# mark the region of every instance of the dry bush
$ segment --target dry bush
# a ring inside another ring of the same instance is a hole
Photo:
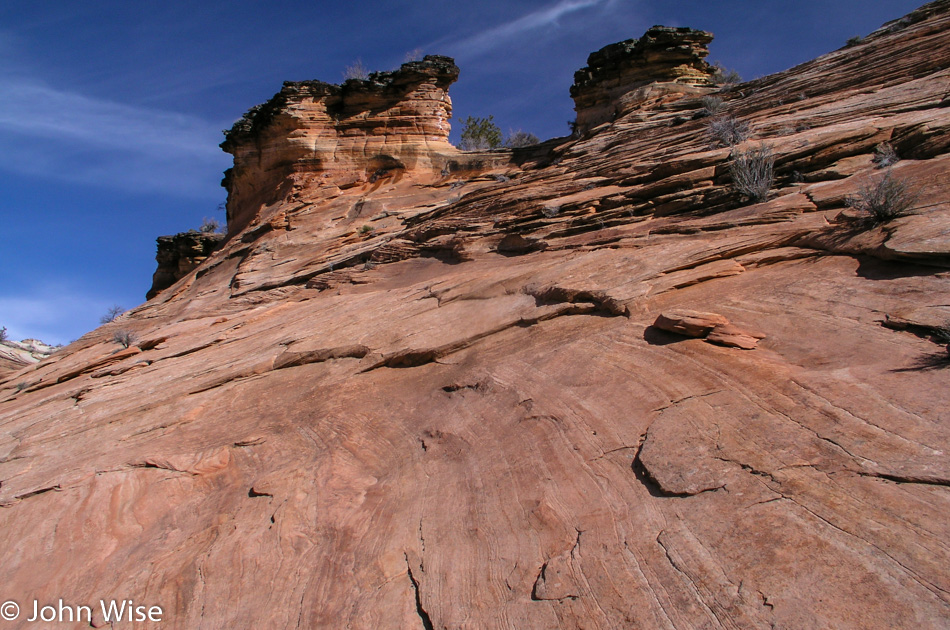
[[[459,149],[466,151],[486,150],[498,148],[502,143],[502,134],[500,128],[493,122],[493,116],[489,114],[488,118],[469,117],[463,121]]]
[[[875,147],[874,156],[872,159],[878,168],[887,168],[897,163],[900,159],[894,147],[888,142],[882,142]]]
[[[126,330],[119,330],[114,333],[112,339],[113,342],[121,345],[125,348],[128,348],[136,343],[137,339],[137,335],[133,332]]]
[[[369,73],[368,69],[359,57],[353,63],[345,67],[343,74],[344,81],[352,79],[365,80],[368,78]]]
[[[702,108],[700,111],[701,116],[706,117],[712,117],[723,113],[725,109],[725,105],[723,99],[717,96],[707,95],[701,98]]]
[[[752,135],[751,126],[748,122],[744,121],[733,116],[726,115],[717,117],[710,120],[707,127],[706,133],[712,142],[714,146],[733,146],[747,139]]]
[[[714,71],[711,80],[715,86],[730,86],[738,84],[742,82],[740,74],[736,70],[726,68],[718,62],[713,65]]]
[[[505,141],[505,146],[511,148],[518,148],[536,145],[540,142],[539,138],[534,134],[520,130],[511,132]]]
[[[106,314],[100,317],[100,323],[105,324],[113,322],[120,315],[126,311],[119,305],[114,305],[107,310]]]
[[[918,194],[910,189],[908,182],[902,178],[894,177],[890,169],[877,182],[869,181],[860,188],[857,195],[848,198],[847,205],[867,215],[874,225],[886,223],[896,218],[911,214],[912,210],[918,199]]]
[[[6,341],[8,338],[7,328],[5,327],[0,327],[0,342]]]
[[[761,202],[766,200],[774,182],[774,170],[775,156],[770,147],[763,144],[758,147],[743,151],[733,151],[729,168],[733,181],[733,187],[743,195],[757,202]]]
[[[219,221],[213,218],[204,218],[201,226],[200,226],[198,231],[205,234],[212,234],[221,232],[223,227]]]

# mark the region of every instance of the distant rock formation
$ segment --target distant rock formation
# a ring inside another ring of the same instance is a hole
[[[157,237],[157,250],[156,259],[158,266],[153,275],[153,281],[151,289],[147,292],[146,299],[151,299],[198,267],[214,250],[224,238],[224,234],[201,232],[193,230],[172,235]]]
[[[705,60],[709,52],[707,46],[714,37],[709,32],[683,27],[654,26],[638,39],[631,39],[609,45],[589,55],[588,65],[575,73],[571,94],[575,102],[577,132],[584,133],[601,124],[612,121],[635,107],[646,103],[665,102],[680,98],[687,93],[704,93],[699,88],[709,88],[713,85],[711,80],[714,70]]]
[[[37,363],[53,354],[59,348],[35,339],[25,339],[19,342],[8,340],[0,342],[0,378],[23,368]]]

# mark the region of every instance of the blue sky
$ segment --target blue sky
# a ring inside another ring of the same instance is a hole
[[[319,79],[339,83],[343,68],[359,58],[373,71],[397,68],[409,51],[454,56],[463,73],[451,91],[457,117],[493,115],[504,131],[523,129],[544,138],[565,135],[573,113],[568,91],[575,70],[585,65],[587,54],[609,43],[639,36],[653,24],[701,28],[715,33],[710,56],[749,79],[780,71],[840,47],[850,36],[863,35],[923,4],[921,0],[686,1],[682,0],[521,0],[316,2],[269,0],[138,1],[110,0],[0,3],[0,322],[14,339],[33,337],[64,344],[97,326],[99,317],[114,303],[129,309],[143,302],[155,267],[155,237],[198,227],[205,217],[223,220],[221,175],[230,158],[217,148],[224,130],[248,108],[271,97],[285,80]]]

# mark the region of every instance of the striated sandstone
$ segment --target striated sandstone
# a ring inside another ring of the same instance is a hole
[[[941,628],[950,616],[950,476],[946,350],[925,330],[888,328],[886,314],[931,326],[950,302],[950,249],[941,238],[950,192],[946,94],[950,59],[950,2],[942,0],[859,44],[723,94],[731,112],[752,122],[756,138],[774,146],[777,181],[767,202],[745,206],[730,186],[727,149],[709,150],[695,95],[625,114],[581,138],[552,141],[517,162],[484,161],[479,176],[359,178],[344,187],[297,175],[292,162],[270,173],[243,172],[245,191],[259,185],[259,205],[243,205],[226,241],[198,268],[122,320],[140,341],[126,351],[110,341],[117,324],[107,324],[37,365],[0,380],[0,580],[18,600],[89,602],[116,596],[164,606],[166,628]],[[845,200],[879,172],[872,161],[875,146],[887,140],[900,149],[895,173],[921,192],[915,216],[873,229],[847,218]],[[656,316],[686,309],[715,314],[766,335],[750,353],[656,331]],[[262,146],[286,147],[278,126],[297,134],[292,113],[280,113],[263,131]]]
[[[26,339],[19,342],[10,340],[0,341],[0,378],[23,368],[37,363],[55,353],[58,348],[35,339]]]
[[[340,86],[319,81],[285,82],[280,92],[267,102],[250,109],[227,133],[221,147],[235,158],[222,183],[228,191],[227,220],[231,237],[253,221],[269,220],[278,201],[301,201],[300,190],[319,187],[327,197],[362,182],[380,186],[406,178],[430,182],[470,169],[470,164],[493,160],[491,156],[464,155],[448,142],[452,105],[447,89],[458,78],[459,69],[451,58],[429,54],[422,60],[405,63],[396,71],[371,73],[367,79],[349,79]]]
[[[705,60],[709,52],[707,46],[713,39],[712,33],[682,27],[655,26],[639,39],[631,39],[609,45],[589,55],[586,66],[575,73],[571,94],[575,103],[577,131],[582,134],[605,122],[610,122],[636,108],[652,108],[662,103],[678,100],[685,94],[701,94],[709,91],[696,88],[711,88],[713,70]]]

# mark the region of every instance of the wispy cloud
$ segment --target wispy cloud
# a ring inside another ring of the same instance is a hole
[[[137,107],[62,90],[16,75],[0,76],[0,168],[27,174],[42,174],[66,180],[123,189],[159,189],[176,194],[193,194],[213,188],[216,183],[214,173],[228,163],[218,146],[221,127],[195,117],[161,110]],[[200,171],[205,182],[195,178]]]
[[[556,24],[559,19],[568,14],[600,5],[609,4],[609,0],[562,0],[553,6],[530,13],[510,22],[499,25],[454,43],[452,47],[454,54],[463,57],[470,57],[479,55],[489,51],[505,41],[533,30]],[[432,48],[444,44],[447,40],[426,46]]]

